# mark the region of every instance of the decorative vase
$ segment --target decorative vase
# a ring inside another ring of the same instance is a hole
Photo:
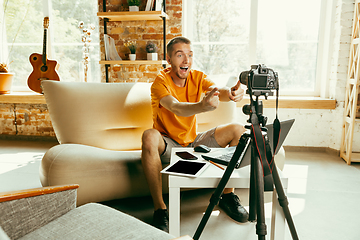
[[[136,59],[136,54],[129,54],[129,57],[131,61],[135,61]]]
[[[129,11],[139,11],[139,6],[129,6]]]
[[[147,53],[147,60],[151,60],[156,61],[158,60],[158,54],[156,53]]]
[[[14,74],[15,73],[0,73],[0,94],[9,94],[11,91],[12,82]]]

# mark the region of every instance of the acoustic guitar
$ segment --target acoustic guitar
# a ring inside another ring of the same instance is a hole
[[[46,47],[47,31],[49,24],[49,17],[44,17],[44,26],[43,49],[43,54],[34,53],[30,55],[29,61],[33,67],[33,71],[28,78],[28,85],[30,89],[34,91],[42,94],[41,83],[42,80],[54,80],[61,81],[56,71],[57,63],[55,60],[48,60],[46,53]]]

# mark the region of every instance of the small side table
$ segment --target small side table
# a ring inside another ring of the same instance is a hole
[[[169,175],[169,233],[177,237],[180,236],[180,188],[216,188],[225,171],[211,164],[199,177],[195,178]],[[271,240],[279,240],[284,239],[285,227],[285,217],[282,209],[278,202],[275,189],[273,192],[270,237]],[[242,168],[234,170],[225,188],[249,188],[250,184],[250,165]],[[189,152],[195,155],[200,159],[202,159],[201,155],[205,153],[195,153],[192,148],[173,148],[170,162],[172,163],[180,159],[174,152],[187,150]],[[285,193],[287,192],[288,178],[284,177],[281,171],[278,170],[279,174]]]

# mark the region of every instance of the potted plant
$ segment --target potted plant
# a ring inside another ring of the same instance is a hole
[[[129,7],[129,11],[139,11],[140,0],[127,0]]]
[[[154,43],[150,41],[151,42],[148,42],[146,46],[147,56],[147,60],[151,60],[155,61],[158,60],[157,47]]]
[[[136,60],[136,50],[137,46],[135,41],[130,41],[124,44],[128,49],[129,49],[131,53],[129,55],[130,60],[132,61]]]
[[[10,73],[9,70],[8,65],[4,63],[0,63],[0,94],[7,94],[11,92],[12,81],[13,79],[14,73]]]

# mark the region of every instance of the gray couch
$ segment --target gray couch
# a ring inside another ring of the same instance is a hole
[[[17,239],[67,239],[72,240],[79,239],[120,239],[124,240],[149,239],[160,240],[175,239],[171,235],[155,228],[135,218],[109,207],[95,203],[86,204],[76,208],[76,196],[78,185],[68,185],[66,186],[61,186],[41,188],[14,192],[4,193],[0,196],[0,240]],[[188,235],[183,237],[177,238],[182,240],[191,239]]]

